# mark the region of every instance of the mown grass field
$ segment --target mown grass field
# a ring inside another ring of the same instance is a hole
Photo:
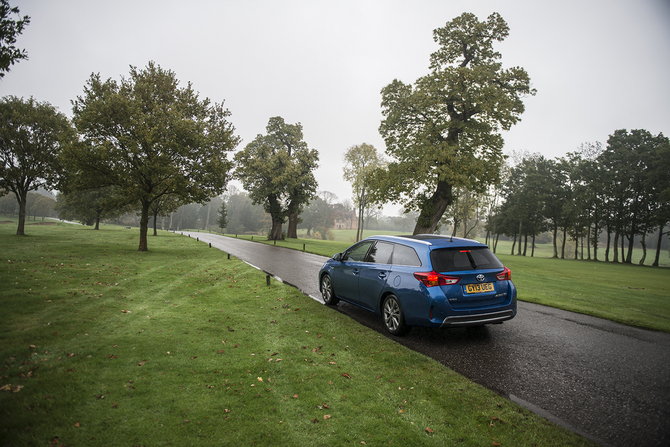
[[[138,253],[138,231],[105,226],[100,231],[61,223],[51,226],[26,226],[27,237],[15,237],[15,225],[0,224],[0,374],[0,445],[34,446],[295,445],[448,445],[567,446],[591,444],[462,377],[434,361],[405,348],[281,283],[265,284],[265,275],[244,263],[193,239],[164,232],[149,238],[149,252]]]

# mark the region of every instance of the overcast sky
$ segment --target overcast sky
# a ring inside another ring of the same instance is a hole
[[[301,122],[308,147],[319,150],[320,166],[316,173],[319,189],[336,193],[340,202],[351,197],[350,185],[342,179],[343,153],[351,146],[365,142],[384,152],[384,143],[377,131],[381,120],[380,90],[396,78],[409,83],[428,73],[429,55],[437,49],[431,31],[464,12],[473,12],[481,20],[498,11],[510,26],[510,37],[496,46],[505,67],[520,66],[527,70],[538,95],[525,98],[526,109],[521,122],[505,135],[505,152],[520,151],[539,152],[552,159],[576,150],[583,142],[605,141],[616,129],[645,129],[654,134],[670,134],[670,0],[565,0],[561,1],[519,0],[499,1],[477,0],[329,0],[159,1],[9,0],[31,19],[16,45],[27,50],[30,59],[14,65],[0,82],[0,96],[13,95],[50,102],[71,117],[71,101],[83,93],[83,86],[93,72],[118,80],[129,73],[129,66],[145,67],[150,60],[174,72],[184,86],[190,81],[201,97],[224,103],[233,115],[229,117],[242,141],[238,151],[264,131],[269,118],[280,115],[289,123]],[[395,213],[398,208],[386,207],[387,214]]]

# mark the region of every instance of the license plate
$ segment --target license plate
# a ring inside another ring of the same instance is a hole
[[[474,293],[493,292],[494,288],[493,283],[483,283],[481,284],[470,284],[466,285],[466,292],[469,294]]]

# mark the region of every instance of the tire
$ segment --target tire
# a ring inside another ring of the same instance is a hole
[[[398,336],[402,336],[408,333],[410,328],[405,322],[404,315],[398,299],[395,295],[389,295],[384,301],[382,308],[382,316],[384,325],[389,333]]]
[[[332,279],[328,274],[324,274],[321,280],[321,291],[323,300],[326,305],[335,305],[340,301],[335,295],[334,290],[332,286]]]

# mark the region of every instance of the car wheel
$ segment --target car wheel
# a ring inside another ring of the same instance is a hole
[[[323,300],[326,305],[335,305],[340,301],[335,295],[332,285],[332,279],[328,274],[324,274],[321,280],[321,291]]]
[[[399,336],[405,335],[409,331],[410,327],[406,325],[403,312],[397,297],[393,295],[389,295],[384,301],[382,309],[382,315],[385,327],[391,334]]]

